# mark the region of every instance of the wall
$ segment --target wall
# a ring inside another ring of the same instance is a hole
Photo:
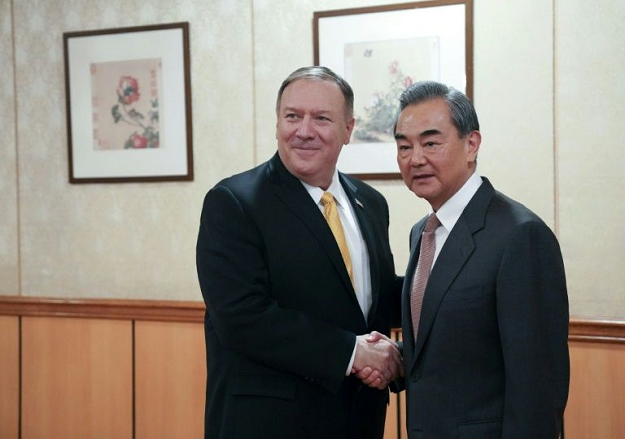
[[[312,17],[313,11],[396,3],[382,0],[303,0],[292,3],[278,0],[216,1],[124,0],[74,2],[67,0],[0,0],[0,60],[4,79],[0,85],[0,113],[3,129],[0,134],[0,294],[30,296],[174,299],[200,300],[194,265],[194,248],[202,197],[220,179],[264,161],[275,152],[274,96],[282,79],[295,68],[312,63]],[[621,227],[624,165],[618,141],[623,137],[625,84],[621,81],[624,69],[625,3],[619,0],[605,0],[600,5],[580,0],[526,0],[511,2],[474,0],[474,99],[481,121],[483,137],[479,169],[499,189],[534,209],[559,234],[567,267],[572,315],[584,318],[625,319],[624,270],[618,270],[625,256]],[[190,22],[195,181],[190,183],[68,185],[62,32],[169,22]],[[391,241],[399,274],[408,260],[407,235],[411,225],[427,211],[426,203],[415,198],[399,181],[373,182],[387,197],[391,208]],[[592,230],[596,211],[601,212],[601,231]]]
[[[15,46],[17,141],[8,152],[19,153],[17,171],[19,176],[18,201],[19,217],[20,257],[11,274],[20,276],[21,289],[0,282],[1,294],[20,294],[25,296],[201,299],[196,282],[194,249],[203,194],[219,179],[253,165],[253,72],[250,28],[251,10],[249,1],[193,2],[151,1],[65,1],[30,0],[2,3],[4,9],[13,8],[13,31]],[[194,133],[195,182],[189,183],[92,185],[69,185],[68,180],[62,33],[68,31],[179,21],[190,21]],[[16,206],[9,197],[5,204]]]
[[[623,264],[625,257],[625,231],[621,225],[625,214],[625,162],[622,152],[622,140],[625,136],[625,84],[623,80],[625,73],[625,28],[621,25],[625,20],[625,1],[591,2],[575,0],[559,6],[554,27],[558,30],[555,61],[558,73],[556,85],[556,135],[559,172],[559,185],[560,237],[566,260],[573,304],[572,311],[580,315],[618,317],[622,319],[625,315],[625,297],[623,290],[625,275]]]
[[[8,0],[0,0],[0,62],[2,78],[0,82],[0,152],[0,215],[0,294],[15,294],[19,292],[18,241],[19,232],[18,217],[17,183],[16,168],[17,152],[15,132],[15,99],[11,8]]]

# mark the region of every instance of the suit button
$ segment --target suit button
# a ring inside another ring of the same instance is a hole
[[[418,373],[414,373],[416,374],[413,374],[411,381],[413,382],[417,382],[420,378],[420,374]]]

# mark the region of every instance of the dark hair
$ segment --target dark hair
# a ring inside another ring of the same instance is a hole
[[[345,105],[346,119],[350,119],[353,115],[353,108],[354,94],[350,85],[341,77],[328,68],[320,66],[301,67],[289,75],[282,83],[278,92],[276,104],[276,113],[280,112],[279,111],[282,95],[287,86],[293,82],[304,79],[326,81],[336,83],[339,87],[344,97]]]
[[[421,81],[413,84],[406,89],[401,95],[399,99],[400,104],[397,117],[407,106],[414,105],[430,100],[442,98],[447,104],[450,111],[452,122],[458,132],[459,137],[462,138],[474,130],[479,130],[479,121],[474,107],[472,103],[466,95],[454,88],[438,82],[432,81]],[[397,119],[394,127],[396,128]]]

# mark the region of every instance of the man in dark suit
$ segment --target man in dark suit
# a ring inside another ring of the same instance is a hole
[[[413,227],[410,240],[411,254],[406,274],[402,298],[403,353],[407,399],[407,425],[409,438],[521,438],[526,439],[557,438],[561,432],[569,382],[568,329],[568,303],[563,262],[556,237],[541,219],[521,204],[496,191],[488,180],[476,173],[476,160],[481,141],[478,120],[473,105],[465,95],[440,83],[428,81],[414,84],[400,96],[400,113],[394,130],[398,151],[397,159],[403,179],[408,188],[431,205],[432,213]],[[424,232],[427,220],[432,216],[432,227]]]
[[[401,357],[395,345],[386,340],[370,344],[364,335],[374,330],[389,335],[393,311],[399,308],[401,283],[396,276],[388,238],[388,207],[382,195],[367,185],[335,170],[341,147],[349,142],[353,126],[353,92],[347,82],[323,66],[296,70],[282,83],[277,100],[277,155],[256,168],[221,181],[205,197],[197,246],[197,271],[206,306],[205,333],[207,349],[207,387],[205,437],[227,439],[325,438],[382,439],[388,394],[387,385],[401,370]],[[354,374],[367,366],[379,375],[374,388],[364,386]],[[339,216],[339,232],[332,228],[329,207]]]

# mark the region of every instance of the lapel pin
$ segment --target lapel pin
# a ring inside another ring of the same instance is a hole
[[[357,199],[355,199],[356,204],[360,207],[363,208],[364,208],[364,205]]]

